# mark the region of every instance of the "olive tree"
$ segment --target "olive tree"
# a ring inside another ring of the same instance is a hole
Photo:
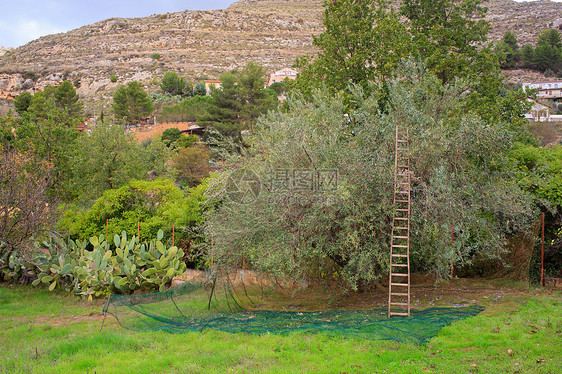
[[[214,239],[211,254],[219,267],[240,267],[243,257],[247,267],[275,275],[296,277],[327,276],[340,278],[352,289],[379,278],[388,270],[393,191],[394,137],[396,126],[409,130],[411,139],[412,199],[411,256],[414,269],[432,271],[445,276],[451,264],[468,263],[476,254],[495,259],[504,252],[506,238],[514,233],[526,230],[534,213],[531,199],[511,178],[510,167],[505,155],[511,144],[512,135],[507,125],[500,123],[490,124],[471,114],[460,115],[467,87],[458,81],[448,84],[429,72],[412,64],[399,74],[400,78],[389,82],[389,99],[391,110],[379,113],[376,95],[366,95],[359,85],[350,90],[357,109],[347,114],[343,96],[330,96],[327,90],[316,90],[309,101],[297,96],[288,98],[288,111],[270,113],[259,120],[249,153],[233,162],[231,169],[211,180],[207,193],[210,201],[219,205],[206,222],[207,234]],[[451,232],[455,233],[455,243],[451,246]]]

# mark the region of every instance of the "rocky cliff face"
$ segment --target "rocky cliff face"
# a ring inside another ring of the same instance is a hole
[[[100,103],[107,102],[117,85],[133,80],[145,81],[150,89],[156,89],[152,78],[161,78],[166,71],[174,70],[193,79],[203,76],[215,78],[222,72],[242,67],[248,61],[254,61],[272,70],[291,65],[297,57],[314,52],[312,36],[322,32],[322,0],[241,0],[224,10],[202,11],[187,11],[129,19],[114,18],[83,27],[67,33],[45,36],[0,56],[0,98],[13,98],[24,90],[38,90],[66,79],[80,83],[79,93],[88,101],[95,97]],[[508,29],[515,32],[521,44],[534,42],[540,30],[562,23],[562,4],[548,1],[520,3],[509,0],[492,0],[487,3],[489,10],[487,18],[492,26],[490,40],[498,40]],[[118,83],[110,83],[112,73],[118,76]]]

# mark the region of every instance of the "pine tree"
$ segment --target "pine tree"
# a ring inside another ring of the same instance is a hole
[[[117,119],[123,121],[128,124],[132,124],[136,123],[150,115],[153,111],[154,107],[146,92],[145,92],[141,83],[136,80],[125,85],[120,85],[113,96],[113,110]]]

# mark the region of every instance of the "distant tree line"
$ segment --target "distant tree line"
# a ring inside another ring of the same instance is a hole
[[[524,68],[532,69],[542,72],[548,77],[562,77],[562,41],[559,31],[555,29],[548,29],[541,32],[539,36],[535,47],[529,44],[527,44],[520,48],[515,35],[512,31],[507,31],[503,37],[497,48],[503,58],[500,66],[505,69]]]

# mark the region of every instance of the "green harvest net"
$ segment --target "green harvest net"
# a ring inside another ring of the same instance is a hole
[[[375,340],[391,340],[421,344],[436,336],[440,329],[456,321],[476,315],[485,309],[479,306],[451,307],[436,307],[423,310],[412,310],[410,317],[397,317],[387,318],[387,309],[355,310],[330,310],[309,312],[297,311],[277,311],[259,310],[246,287],[235,287],[227,280],[212,280],[203,274],[199,279],[184,283],[167,291],[142,295],[111,295],[105,304],[103,312],[113,315],[124,328],[140,331],[154,331],[161,330],[174,333],[212,329],[232,333],[266,334],[264,333],[285,334],[296,332],[323,332],[332,336],[344,336]]]

